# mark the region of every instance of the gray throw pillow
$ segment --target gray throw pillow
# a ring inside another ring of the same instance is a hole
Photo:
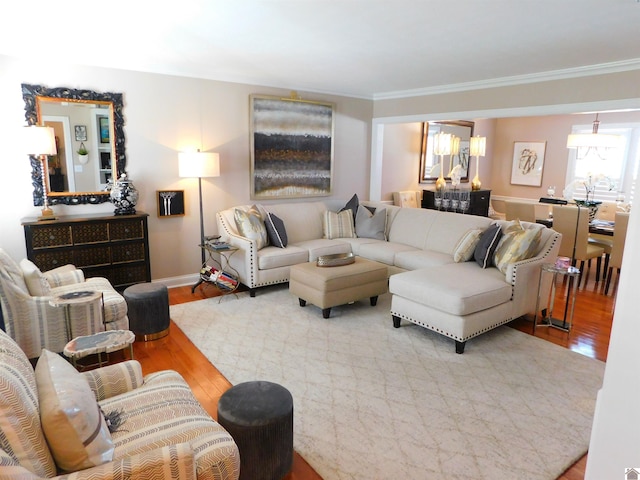
[[[356,236],[363,238],[372,238],[382,240],[386,240],[385,232],[386,224],[386,209],[380,208],[373,213],[367,208],[361,205],[360,205],[357,211],[355,223]]]
[[[265,221],[265,225],[270,243],[272,245],[281,248],[286,248],[288,241],[286,230],[283,221],[278,217],[272,213],[268,213]]]
[[[493,260],[495,251],[497,247],[502,234],[500,225],[496,224],[493,224],[485,230],[478,243],[474,252],[474,260],[484,269],[494,265]]]

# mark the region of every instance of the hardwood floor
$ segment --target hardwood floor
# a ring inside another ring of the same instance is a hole
[[[217,418],[217,403],[219,398],[231,385],[227,380],[199,351],[172,321],[169,336],[150,342],[136,342],[134,346],[135,358],[140,361],[145,374],[164,369],[174,369],[182,374],[193,390],[195,395],[212,417]],[[573,327],[570,333],[551,328],[536,328],[536,336],[590,357],[606,361],[612,320],[617,278],[614,276],[608,297],[604,295],[604,281],[595,282],[595,270],[579,288],[576,303]],[[172,305],[211,297],[217,294],[216,289],[206,285],[199,287],[192,295],[190,286],[169,289],[169,298]],[[321,480],[321,478],[303,458],[296,453],[292,472],[284,478],[288,480]],[[557,480],[573,480],[584,479],[587,456],[585,455]],[[559,281],[557,293],[555,317],[561,317],[565,303],[565,290]],[[512,321],[511,326],[527,333],[532,334],[532,317]]]

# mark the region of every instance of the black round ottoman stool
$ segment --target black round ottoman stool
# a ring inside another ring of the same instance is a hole
[[[140,283],[128,287],[124,290],[123,295],[126,301],[128,309],[129,329],[134,332],[136,336],[136,340],[148,341],[158,339],[166,336],[169,332],[170,323],[168,290],[166,286],[161,284],[145,283]]]
[[[265,381],[250,381],[233,386],[222,395],[218,404],[218,421],[229,433],[237,444],[240,454],[240,480],[280,480],[291,470],[293,459],[293,399],[289,391],[281,385]]]

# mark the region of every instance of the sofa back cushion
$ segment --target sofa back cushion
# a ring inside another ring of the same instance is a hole
[[[273,213],[281,219],[286,229],[289,244],[293,244],[301,242],[323,238],[323,227],[324,215],[327,210],[332,210],[323,202],[309,202],[307,203],[297,202],[295,203],[285,203],[269,205],[263,205],[267,212]]]
[[[41,425],[37,390],[33,368],[24,353],[12,339],[4,332],[0,330],[0,445],[8,455],[15,459],[20,465],[39,476],[48,478],[56,475],[56,467],[44,436]]]
[[[0,247],[0,269],[4,270],[4,271],[15,285],[24,293],[29,294],[27,286],[23,277],[22,271],[18,264],[2,249]]]

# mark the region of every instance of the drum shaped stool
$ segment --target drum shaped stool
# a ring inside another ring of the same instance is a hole
[[[237,445],[240,453],[240,480],[280,480],[291,470],[293,459],[293,399],[289,391],[281,385],[265,381],[250,381],[233,386],[222,395],[218,404],[218,423],[224,427],[233,438]]]
[[[161,284],[145,283],[140,283],[128,287],[124,290],[123,295],[126,301],[128,309],[129,329],[136,334],[136,340],[148,341],[158,339],[168,335],[170,323],[168,291],[167,287]]]

